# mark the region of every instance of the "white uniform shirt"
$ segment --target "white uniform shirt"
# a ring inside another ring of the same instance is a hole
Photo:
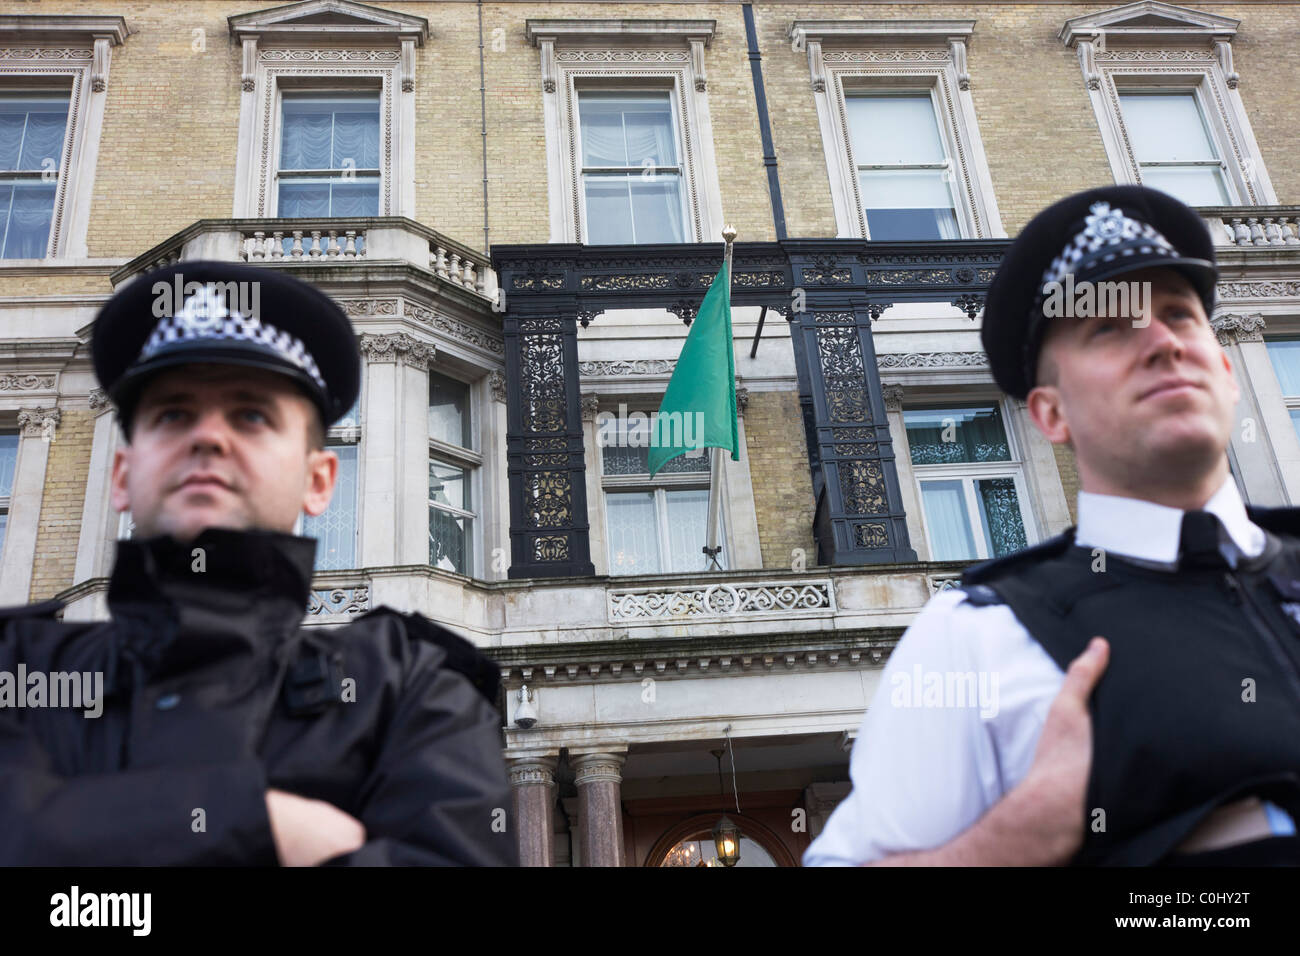
[[[963,603],[965,592],[955,588],[935,594],[906,631],[888,661],[853,748],[850,766],[852,789],[803,856],[804,865],[861,865],[892,854],[939,847],[965,831],[1027,775],[1048,710],[1063,683],[1064,673],[1007,606]],[[1171,569],[1176,567],[1183,511],[1141,500],[1079,492],[1076,544]],[[1203,509],[1220,518],[1220,550],[1234,568],[1240,556],[1256,557],[1265,547],[1265,533],[1249,520],[1234,482],[1229,478]],[[1266,804],[1273,833],[1295,833],[1291,819],[1282,809]],[[933,674],[953,688],[941,700],[928,694],[941,686]],[[963,696],[957,689],[958,677],[972,673]]]

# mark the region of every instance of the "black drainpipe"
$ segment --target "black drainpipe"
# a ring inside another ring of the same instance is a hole
[[[748,46],[748,55],[751,67],[763,148],[763,160],[767,173],[777,241],[787,239],[786,226],[777,168],[777,160],[774,152],[761,68],[761,55],[758,48],[752,5],[745,2],[743,10]]]
[[[487,132],[486,127],[483,36],[482,19],[482,0],[478,0],[477,4],[478,24],[478,41],[480,68],[480,95],[483,184],[484,228],[484,245],[483,250],[485,255],[490,255],[489,242],[488,211],[488,183],[486,149]]]

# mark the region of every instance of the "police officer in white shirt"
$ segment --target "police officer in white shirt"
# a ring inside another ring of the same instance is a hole
[[[805,865],[1275,864],[1300,862],[1300,511],[1246,507],[1230,473],[1226,452],[1240,390],[1210,322],[1217,274],[1212,241],[1197,213],[1163,193],[1134,185],[1091,190],[1060,201],[1035,217],[1010,247],[986,298],[982,338],[995,379],[1006,393],[1026,400],[1030,417],[1049,441],[1072,446],[1079,473],[1078,524],[1048,542],[968,568],[959,586],[936,594],[903,635],[882,675],[851,755],[852,790],[805,853]],[[980,693],[946,700],[961,682]]]

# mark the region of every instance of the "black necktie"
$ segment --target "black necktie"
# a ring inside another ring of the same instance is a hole
[[[1185,512],[1182,521],[1180,539],[1180,568],[1209,569],[1226,569],[1230,567],[1219,548],[1219,520],[1212,514],[1205,511],[1197,510]]]

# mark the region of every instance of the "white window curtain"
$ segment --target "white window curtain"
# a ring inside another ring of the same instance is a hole
[[[280,160],[279,215],[286,218],[378,216],[379,208],[379,94],[316,96],[285,95],[283,99]],[[289,175],[297,169],[323,174],[303,177]]]
[[[585,91],[579,93],[580,130],[588,244],[685,242],[682,202],[682,178],[673,126],[670,93],[624,93]]]
[[[339,456],[339,472],[331,501],[326,511],[317,516],[304,516],[302,535],[317,538],[316,570],[350,569],[356,567],[355,543],[356,539],[357,465],[357,445],[350,443],[327,443],[326,448]]]
[[[608,543],[610,574],[631,574],[656,573],[662,569],[660,557],[658,526],[653,492],[606,493]]]
[[[1130,92],[1121,93],[1121,104],[1126,127],[1140,168],[1143,183],[1166,192],[1193,206],[1225,205],[1229,202],[1222,165],[1194,92]]]
[[[850,141],[870,237],[877,240],[944,239],[960,238],[950,183],[950,162],[942,142],[930,94],[854,94],[847,95],[846,104],[850,129]]]
[[[971,525],[965,502],[965,495],[962,480],[933,480],[921,482],[923,503],[930,535],[934,560],[968,560],[976,558],[977,554],[971,530]]]
[[[45,258],[58,183],[44,181],[40,176],[59,172],[67,122],[69,97],[66,93],[31,96],[0,96],[0,258]]]

